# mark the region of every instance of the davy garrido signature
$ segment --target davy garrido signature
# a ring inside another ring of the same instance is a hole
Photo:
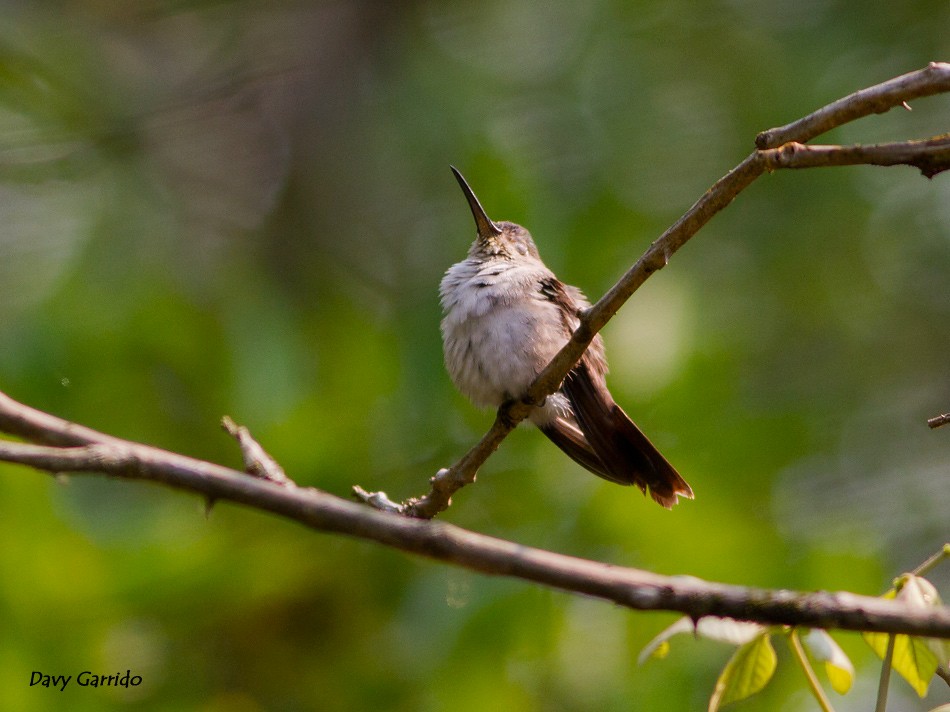
[[[106,675],[96,674],[90,671],[83,671],[75,675],[75,684],[80,687],[136,687],[142,684],[142,677],[128,670],[123,674],[118,672],[112,675]],[[45,674],[41,671],[32,671],[29,686],[40,686],[48,688],[56,688],[63,692],[73,679],[74,675],[55,675]]]

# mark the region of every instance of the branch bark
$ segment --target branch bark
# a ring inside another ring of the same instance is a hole
[[[480,534],[438,521],[427,521],[379,511],[315,489],[295,487],[175,453],[113,437],[31,408],[0,392],[0,431],[32,441],[24,443],[0,439],[0,460],[54,473],[99,473],[124,479],[150,481],[199,495],[213,501],[229,501],[274,514],[316,530],[367,540],[485,573],[522,579],[565,591],[593,596],[636,610],[676,611],[696,619],[711,615],[775,625],[808,626],[950,638],[950,607],[911,608],[900,602],[846,593],[808,593],[750,588],[704,581],[691,577],[669,577],[635,569],[619,567],[529,547]]]
[[[486,435],[452,466],[441,470],[430,480],[431,488],[426,495],[396,505],[382,492],[367,492],[360,487],[354,487],[354,495],[368,504],[413,517],[432,518],[450,506],[452,495],[462,487],[474,481],[478,470],[504,439],[530,412],[531,408],[556,391],[567,374],[579,360],[594,337],[646,280],[666,265],[673,254],[763,173],[786,168],[810,168],[865,164],[881,166],[907,165],[916,167],[929,178],[950,167],[950,133],[930,138],[869,146],[804,146],[806,141],[839,126],[874,113],[883,113],[897,106],[906,106],[910,100],[950,91],[950,64],[933,62],[926,67],[851,94],[787,125],[762,132],[756,137],[756,150],[717,182],[675,223],[662,234],[608,292],[585,313],[572,337],[535,380],[520,400],[502,405]]]

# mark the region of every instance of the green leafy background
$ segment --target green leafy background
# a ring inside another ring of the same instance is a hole
[[[596,299],[709,185],[750,152],[754,135],[858,89],[948,57],[950,7],[944,2],[555,2],[552,7],[530,2],[16,2],[4,3],[0,56],[0,388],[21,401],[120,436],[237,466],[238,452],[216,423],[224,413],[247,425],[298,482],[346,496],[353,483],[408,498],[480,436],[491,420],[455,394],[441,364],[437,286],[444,269],[463,256],[473,235],[471,216],[447,165],[462,169],[492,216],[528,225],[550,267]],[[667,513],[639,494],[590,477],[528,427],[513,434],[443,519],[497,536],[608,562],[749,585],[878,593],[947,540],[949,432],[927,430],[925,419],[950,409],[950,183],[944,174],[929,182],[908,168],[783,172],[762,178],[646,284],[606,329],[614,394],[693,485],[697,498]],[[636,667],[637,652],[675,617],[630,613],[610,605],[451,568],[222,504],[207,518],[199,499],[145,485],[78,477],[61,482],[19,467],[0,467],[0,684],[5,708],[21,710],[684,710],[703,709],[731,649],[707,642],[677,646],[667,659]],[[828,142],[894,140],[946,132],[950,100],[934,97],[833,132]],[[813,710],[803,681],[782,648],[776,680],[737,709]],[[30,675],[129,670],[145,681],[135,689],[30,688]],[[858,666],[858,680],[841,709],[868,709],[879,668],[858,635],[836,636]],[[950,698],[936,683],[925,701],[895,683],[900,710],[928,709]],[[947,573],[931,576],[946,598]]]

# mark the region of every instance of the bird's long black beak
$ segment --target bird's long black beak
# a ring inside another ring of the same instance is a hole
[[[472,190],[462,175],[454,166],[450,167],[469,203],[476,224],[478,237],[485,240],[502,234],[502,230],[489,218]]]

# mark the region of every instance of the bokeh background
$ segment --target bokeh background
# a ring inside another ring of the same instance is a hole
[[[491,422],[454,392],[441,364],[437,286],[445,269],[463,256],[473,235],[471,216],[447,165],[462,169],[492,216],[528,225],[550,267],[595,299],[714,181],[748,154],[757,131],[785,123],[852,91],[948,57],[950,8],[946,2],[747,1],[443,2],[11,1],[1,3],[0,46],[0,388],[21,401],[114,434],[236,466],[240,457],[217,423],[224,413],[247,425],[298,482],[346,496],[353,483],[401,498],[423,493],[429,476],[462,454]],[[634,491],[591,478],[528,427],[515,432],[442,518],[494,536],[618,564],[758,586],[879,592],[948,539],[950,432],[927,430],[925,419],[950,409],[950,178],[925,179],[909,168],[859,168],[777,173],[758,181],[643,287],[606,329],[614,394],[693,485],[697,498],[667,513]],[[0,466],[0,689],[6,710],[702,710],[731,648],[679,639],[666,660],[636,665],[639,649],[676,616],[634,613],[602,603],[452,568],[364,543],[314,533],[264,514],[222,504],[206,517],[200,499],[147,485],[80,477],[58,481],[19,467]],[[893,140],[946,132],[950,99],[934,98],[833,132],[830,142]],[[780,670],[765,692],[733,709],[814,710],[787,650],[779,648]],[[145,679],[136,689],[30,688],[29,674],[127,671]],[[859,668],[854,692],[835,701],[838,710],[869,709],[879,667],[857,635],[835,634]],[[896,680],[891,710],[929,709],[950,698],[939,679],[923,703]],[[947,567],[931,576],[948,596]]]

